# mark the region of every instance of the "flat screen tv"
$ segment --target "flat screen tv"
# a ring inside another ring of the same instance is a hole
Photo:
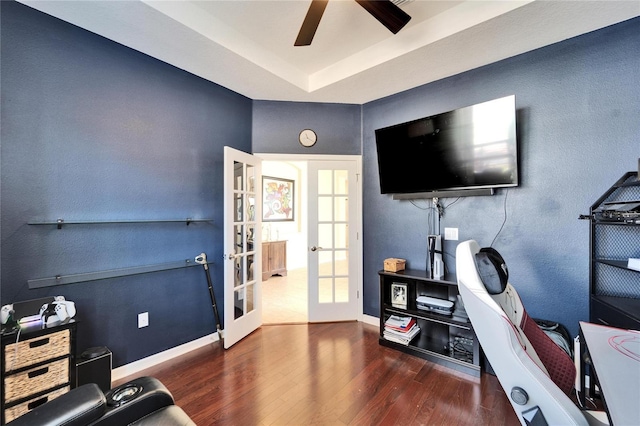
[[[375,130],[381,193],[386,194],[426,193],[437,191],[447,191],[488,188],[512,187],[518,185],[518,156],[517,152],[515,96],[512,95],[381,129]]]

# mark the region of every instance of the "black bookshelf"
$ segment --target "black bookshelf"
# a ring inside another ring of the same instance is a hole
[[[461,309],[456,277],[450,274],[443,279],[431,279],[426,271],[407,269],[399,272],[379,271],[380,285],[380,329],[379,344],[389,347],[474,376],[479,377],[481,372],[480,361],[480,347],[470,322]],[[415,318],[420,331],[407,345],[384,338],[385,323],[391,315]],[[453,302],[455,309],[452,315],[422,310],[417,307],[416,299],[419,295],[432,297]],[[405,306],[392,303],[392,288],[394,284],[405,287]]]

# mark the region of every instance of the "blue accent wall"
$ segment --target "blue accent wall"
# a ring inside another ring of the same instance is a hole
[[[511,277],[531,315],[561,321],[575,334],[578,320],[588,319],[588,223],[577,219],[595,199],[626,171],[636,169],[640,143],[640,17],[626,22],[360,106],[252,100],[159,61],[17,3],[1,1],[0,28],[2,59],[0,66],[1,113],[0,146],[0,256],[0,303],[61,294],[77,303],[79,326],[78,350],[105,345],[114,352],[114,366],[123,365],[216,331],[203,269],[196,267],[29,291],[26,280],[192,259],[203,250],[214,262],[222,258],[223,145],[249,152],[364,155],[364,313],[378,316],[378,271],[386,257],[404,257],[412,268],[425,268],[429,212],[427,202],[394,201],[379,192],[374,129],[515,93],[520,146],[521,186],[491,196],[441,200],[446,207],[440,227],[459,227],[461,241],[472,237],[485,246],[494,241],[509,265]],[[68,220],[169,219],[188,217],[214,219],[210,224],[139,224],[48,226],[27,225],[28,221],[63,218]],[[302,128],[316,129],[320,140],[312,149],[301,148],[296,139]],[[450,271],[454,269],[455,242],[445,242],[445,260]],[[212,266],[215,292],[222,301],[222,269]],[[137,313],[149,311],[151,327],[137,329]]]
[[[279,153],[315,155],[320,154],[343,155],[361,155],[361,106],[352,104],[314,103],[271,101],[254,101],[253,108],[253,153]],[[318,136],[317,143],[311,147],[303,147],[298,140],[299,132],[304,129],[313,129]]]
[[[430,221],[429,201],[393,201],[389,195],[380,195],[374,130],[379,128],[508,95],[515,94],[520,152],[520,186],[483,197],[440,200],[446,207],[440,227],[459,227],[459,240],[476,239],[482,247],[492,245],[502,253],[509,267],[510,277],[532,316],[560,321],[577,334],[578,320],[588,320],[589,264],[589,223],[578,219],[605,190],[627,171],[637,169],[640,144],[640,17],[626,22],[508,59],[367,104],[363,106],[364,222],[364,313],[378,317],[378,271],[387,257],[406,258],[410,268],[424,269],[426,265],[426,242]],[[456,241],[446,241],[444,247],[446,267],[454,273]],[[500,231],[506,213],[506,223]]]
[[[252,100],[138,52],[12,1],[1,1],[1,109],[1,236],[2,240],[1,303],[61,294],[78,305],[78,351],[94,346],[108,346],[113,352],[116,367],[215,332],[215,324],[204,270],[201,266],[29,291],[26,280],[188,260],[203,252],[215,263],[211,269],[218,302],[222,302],[222,241],[223,145],[251,152]],[[213,218],[213,223],[186,223],[90,225],[43,226],[27,225],[29,221],[63,218],[67,220],[180,219]],[[137,313],[149,311],[150,327],[137,329]]]

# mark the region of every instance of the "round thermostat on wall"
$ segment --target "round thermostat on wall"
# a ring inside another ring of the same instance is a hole
[[[309,129],[305,129],[300,132],[299,137],[299,141],[302,146],[306,147],[310,147],[314,145],[317,141],[317,136],[315,132],[313,130]]]

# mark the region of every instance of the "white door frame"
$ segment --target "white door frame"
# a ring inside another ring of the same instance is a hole
[[[357,317],[358,321],[362,321],[364,316],[363,313],[364,306],[363,297],[363,265],[362,258],[363,252],[362,237],[362,201],[363,197],[362,190],[362,155],[332,155],[322,154],[318,155],[308,154],[283,154],[261,153],[252,154],[264,161],[298,161],[302,162],[311,161],[353,161],[356,163],[357,183],[356,206],[357,210],[353,216],[353,225],[357,228],[358,240],[351,246],[352,254],[359,257],[358,267],[354,278],[357,282],[358,295],[359,299]]]

